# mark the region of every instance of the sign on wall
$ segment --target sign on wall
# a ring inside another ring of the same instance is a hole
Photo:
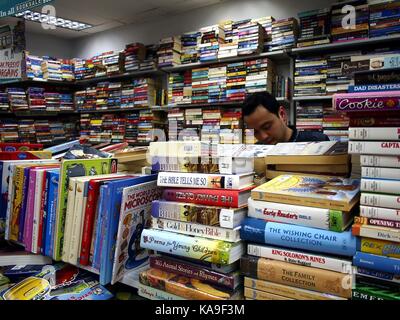
[[[22,52],[16,53],[10,48],[8,49],[0,50],[0,76],[1,82],[4,82],[12,80],[20,79],[22,76],[22,62],[23,54]]]
[[[29,10],[35,7],[42,6],[54,1],[55,0],[1,0],[0,3],[0,18],[6,17],[9,16],[14,16],[14,15],[24,11]]]

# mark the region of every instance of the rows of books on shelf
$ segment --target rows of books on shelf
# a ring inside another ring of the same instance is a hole
[[[312,10],[298,13],[299,23],[299,36],[297,40],[297,47],[303,47],[329,43],[330,41],[330,12],[329,8],[324,8],[322,9]]]
[[[272,35],[271,50],[280,50],[295,47],[297,39],[298,33],[298,21],[294,18],[288,18],[286,19],[277,20],[272,22]]]
[[[399,282],[398,278],[400,258],[398,252],[400,239],[399,234],[398,200],[399,192],[399,124],[398,111],[399,107],[397,91],[388,91],[384,92],[339,94],[334,96],[334,105],[336,109],[346,112],[351,119],[349,131],[349,152],[352,156],[354,165],[353,172],[361,176],[361,184],[360,213],[352,227],[353,235],[359,237],[360,244],[354,257],[353,264],[356,268],[357,280],[353,295],[353,299],[398,299]],[[351,106],[358,105],[357,109]]]
[[[77,119],[68,118],[61,120],[49,120],[27,119],[10,119],[6,118],[4,119],[0,119],[0,142],[25,142],[51,144],[55,144],[76,139],[79,134],[76,123]]]

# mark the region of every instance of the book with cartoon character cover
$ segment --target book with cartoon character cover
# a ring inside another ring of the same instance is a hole
[[[281,175],[256,188],[251,191],[251,199],[258,200],[290,204],[331,209],[335,210],[350,211],[358,201],[360,196],[360,180],[356,179],[349,179],[338,177],[322,177],[298,175]]]
[[[67,205],[68,188],[69,184],[69,177],[91,176],[114,173],[117,171],[117,160],[112,158],[102,158],[100,159],[81,159],[63,160],[61,164],[60,172],[58,197],[56,221],[56,233],[54,241],[54,247],[53,256],[54,260],[58,261],[60,260],[63,246],[65,217]]]
[[[117,239],[113,267],[111,284],[114,284],[122,278],[124,274],[132,271],[141,267],[148,262],[148,250],[140,247],[141,230],[150,224],[151,214],[151,205],[153,200],[159,199],[162,193],[161,188],[158,188],[155,180],[123,189],[123,191],[119,221]]]

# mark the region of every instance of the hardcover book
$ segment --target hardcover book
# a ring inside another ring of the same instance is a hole
[[[395,259],[400,259],[400,243],[377,239],[361,237],[358,243],[357,247],[357,251],[383,256],[397,258]]]
[[[367,268],[379,271],[390,273],[396,275],[400,275],[400,259],[371,254],[362,252],[357,252],[353,258],[353,264],[358,267]]]
[[[219,240],[215,240],[172,233],[173,232],[162,231],[151,229],[146,229],[142,231],[141,242],[141,247],[157,251],[174,254],[175,255],[223,265],[230,264],[239,260],[245,249],[243,242],[232,243]]]
[[[325,208],[336,210],[350,211],[359,199],[359,180],[336,177],[315,177],[296,175],[283,175],[277,177],[270,181],[252,190],[251,195],[252,199],[298,205]]]
[[[370,111],[385,111],[400,110],[400,91],[384,91],[382,92],[351,93],[333,94],[333,102],[334,108],[339,111],[351,112]]]
[[[151,203],[161,197],[161,190],[156,186],[155,176],[153,181],[148,182],[125,188],[123,190],[117,237],[116,246],[112,271],[112,276],[111,283],[113,284],[123,277],[125,273],[130,272],[141,267],[148,262],[148,251],[140,247],[140,239],[143,228],[150,225],[151,211]]]

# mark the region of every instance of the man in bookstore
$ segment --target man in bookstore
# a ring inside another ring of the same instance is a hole
[[[282,142],[294,142],[317,141],[329,141],[329,138],[325,134],[318,132],[299,131],[295,128],[290,128],[288,125],[288,116],[286,111],[271,94],[266,91],[264,92],[257,92],[247,97],[243,105],[243,112],[244,120],[248,128],[254,130],[254,135],[257,140],[257,144],[276,144]]]

